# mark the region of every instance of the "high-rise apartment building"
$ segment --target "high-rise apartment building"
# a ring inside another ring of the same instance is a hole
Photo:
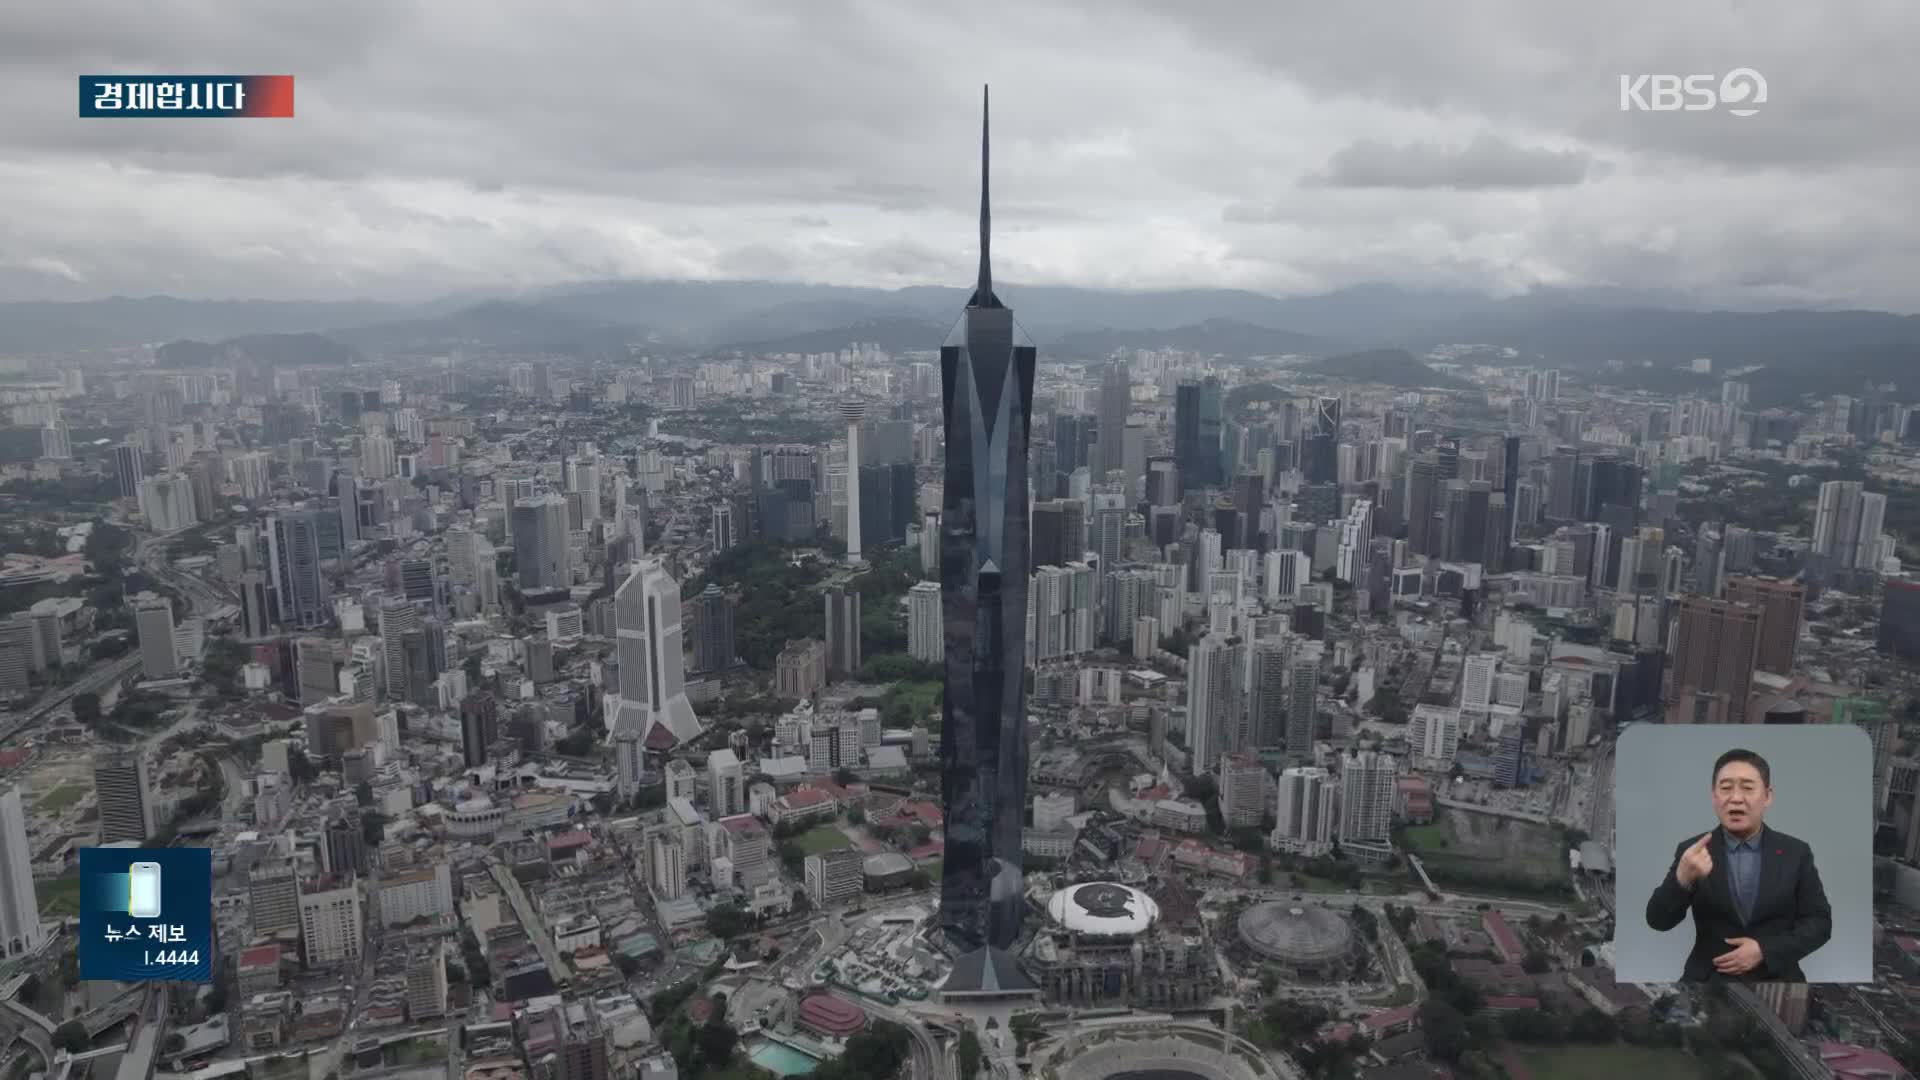
[[[1810,554],[1823,561],[1827,570],[1875,570],[1879,536],[1884,523],[1886,500],[1885,494],[1867,492],[1860,481],[1828,481],[1821,485],[1815,512]]]
[[[941,348],[945,445],[942,522],[942,614],[948,625],[941,765],[947,868],[941,883],[940,923],[962,952],[946,984],[947,989],[1031,986],[1007,951],[1019,938],[1025,899],[1022,840],[1027,764],[1024,695],[1026,600],[1029,574],[1028,455],[1037,350],[993,291],[990,267],[987,132],[983,116],[979,273],[976,288],[957,327]]]
[[[1342,760],[1341,783],[1341,825],[1339,836],[1343,843],[1381,843],[1389,840],[1395,791],[1395,762],[1391,756],[1379,751],[1368,750],[1349,754]]]
[[[1286,752],[1289,760],[1305,761],[1312,759],[1314,739],[1317,733],[1319,680],[1325,658],[1324,644],[1314,641],[1298,642],[1293,650],[1290,665],[1287,718]]]
[[[1212,771],[1222,756],[1246,747],[1244,718],[1245,714],[1243,690],[1246,683],[1246,643],[1238,638],[1207,634],[1191,644],[1188,654],[1187,707],[1187,746],[1196,775]]]
[[[1762,609],[1760,637],[1755,662],[1756,669],[1787,677],[1793,672],[1801,623],[1805,606],[1805,587],[1802,583],[1766,577],[1729,577],[1725,583],[1725,597],[1730,602],[1756,604]]]
[[[1760,605],[1687,594],[1676,603],[1664,702],[1669,723],[1744,723],[1758,657],[1765,609]]]
[[[1336,834],[1336,781],[1324,767],[1298,766],[1284,770],[1279,777],[1275,828],[1272,839],[1279,850],[1307,856],[1321,855],[1329,851]]]
[[[1220,758],[1218,800],[1222,819],[1229,828],[1258,827],[1264,818],[1267,772],[1258,759],[1249,752],[1233,752]]]

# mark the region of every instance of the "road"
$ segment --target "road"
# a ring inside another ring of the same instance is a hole
[[[860,1007],[871,1014],[900,1025],[908,1031],[912,1040],[912,1074],[915,1080],[947,1080],[949,1075],[945,1056],[919,1017],[906,1010],[886,1006],[867,998],[861,998]]]
[[[0,718],[0,745],[4,745],[39,720],[67,704],[74,697],[82,693],[98,693],[112,683],[130,678],[141,666],[137,651],[131,655],[93,664],[77,679],[43,697],[25,712]],[[197,610],[211,611],[230,600],[202,579],[172,568],[167,557],[169,536],[137,537],[132,560],[146,572],[166,582],[178,590],[188,606],[175,617],[183,617]]]

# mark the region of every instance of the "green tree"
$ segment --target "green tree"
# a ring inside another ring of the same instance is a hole
[[[51,1041],[55,1047],[76,1054],[84,1052],[90,1047],[91,1041],[86,1028],[79,1020],[71,1020],[61,1024],[52,1032]]]
[[[710,934],[724,941],[733,939],[750,930],[755,922],[751,915],[736,905],[730,904],[720,904],[709,910],[706,916],[706,925]]]
[[[101,717],[101,702],[98,694],[91,692],[83,692],[74,696],[70,702],[76,721],[90,728],[98,724]]]
[[[963,1030],[959,1039],[956,1052],[960,1080],[975,1080],[982,1062],[982,1051],[977,1037],[970,1027]]]

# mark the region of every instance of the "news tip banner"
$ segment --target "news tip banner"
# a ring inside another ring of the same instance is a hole
[[[291,118],[294,114],[294,81],[292,75],[213,76],[85,75],[79,77],[79,117],[84,118],[160,118],[183,117],[212,118]]]
[[[165,848],[100,847],[80,850],[80,937],[78,951],[81,978],[134,982],[151,980],[209,983],[213,969],[213,935],[211,850],[204,848]]]

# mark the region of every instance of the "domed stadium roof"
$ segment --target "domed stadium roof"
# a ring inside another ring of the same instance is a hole
[[[1239,917],[1237,928],[1241,939],[1252,950],[1270,958],[1294,965],[1317,965],[1335,961],[1345,955],[1352,942],[1352,929],[1345,917],[1318,906],[1291,905],[1277,900],[1252,906]]]
[[[1137,935],[1149,929],[1159,916],[1159,905],[1143,891],[1111,881],[1075,885],[1057,891],[1048,899],[1048,916],[1056,925],[1080,933],[1121,935]]]

